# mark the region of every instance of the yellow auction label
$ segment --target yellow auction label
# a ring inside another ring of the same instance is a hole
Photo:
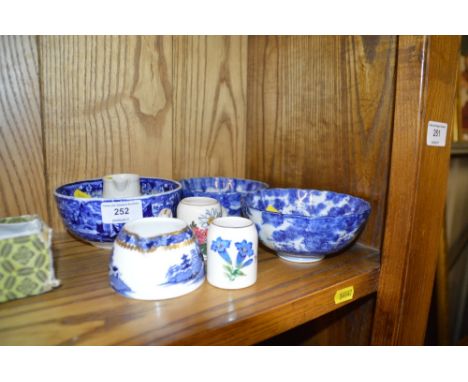
[[[267,205],[266,211],[273,212],[279,213],[277,212],[279,212],[274,206],[270,205],[268,207]]]
[[[335,304],[338,304],[353,299],[354,291],[354,286],[350,286],[336,291],[334,298]]]
[[[91,196],[85,192],[82,191],[78,189],[76,189],[73,196],[79,198],[91,198]]]

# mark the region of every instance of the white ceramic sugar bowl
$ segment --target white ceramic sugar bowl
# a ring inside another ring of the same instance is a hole
[[[218,218],[214,220],[208,229],[207,252],[207,279],[209,283],[216,287],[226,289],[238,289],[247,287],[252,285],[256,282],[257,276],[257,261],[258,240],[257,231],[253,222],[248,219],[240,217],[231,216]]]
[[[192,231],[185,222],[179,219],[160,217],[153,217],[134,220],[126,224],[119,233],[115,241],[109,267],[109,279],[111,287],[117,292],[127,297],[146,300],[158,300],[172,298],[189,293],[201,286],[204,281],[204,263]]]

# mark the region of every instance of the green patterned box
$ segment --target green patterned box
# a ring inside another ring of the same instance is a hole
[[[60,285],[60,281],[55,278],[51,248],[51,242],[52,230],[36,215],[25,215],[17,217],[0,218],[0,303],[6,301],[44,293]]]

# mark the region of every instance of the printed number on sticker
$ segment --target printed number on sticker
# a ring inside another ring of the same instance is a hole
[[[129,208],[127,207],[122,207],[120,208],[114,208],[114,216],[127,215],[129,215]]]
[[[337,304],[350,300],[352,300],[354,295],[354,288],[355,287],[351,286],[339,290],[336,292],[334,298],[335,304]]]
[[[428,125],[427,136],[427,140],[426,142],[428,146],[442,147],[446,146],[446,139],[448,126],[447,123],[438,122],[434,121],[429,121]]]
[[[101,206],[102,220],[104,224],[116,224],[125,223],[132,220],[138,219],[143,217],[142,212],[142,203],[140,199],[135,201],[130,201],[114,202],[102,203]]]

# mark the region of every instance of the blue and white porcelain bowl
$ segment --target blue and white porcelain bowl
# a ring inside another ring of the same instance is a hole
[[[223,210],[223,216],[240,216],[242,211],[242,198],[251,193],[263,189],[268,188],[268,184],[258,181],[245,179],[221,177],[201,177],[197,178],[189,178],[181,180],[183,191],[183,197],[201,196],[214,198],[220,202]]]
[[[172,180],[157,178],[149,178],[141,177],[140,182],[141,196],[133,197],[109,199],[102,198],[103,180],[99,179],[79,181],[58,187],[55,192],[55,197],[60,214],[66,227],[73,235],[98,247],[110,249],[115,238],[125,223],[130,220],[146,217],[166,216],[170,217],[175,216],[176,208],[181,198],[181,183]],[[86,197],[77,197],[77,194]]]
[[[127,297],[146,300],[159,300],[177,297],[192,292],[203,284],[205,278],[204,261],[191,229],[181,219],[156,217],[140,219],[127,223],[120,232],[115,241],[109,265],[109,279],[111,287],[117,292]]]
[[[286,260],[294,262],[311,262],[321,260],[326,255],[340,251],[354,241],[369,216],[371,208],[367,201],[350,195],[327,191],[298,189],[267,189],[247,196],[244,201],[244,214],[255,223],[261,242],[270,249],[277,251],[278,256]]]

